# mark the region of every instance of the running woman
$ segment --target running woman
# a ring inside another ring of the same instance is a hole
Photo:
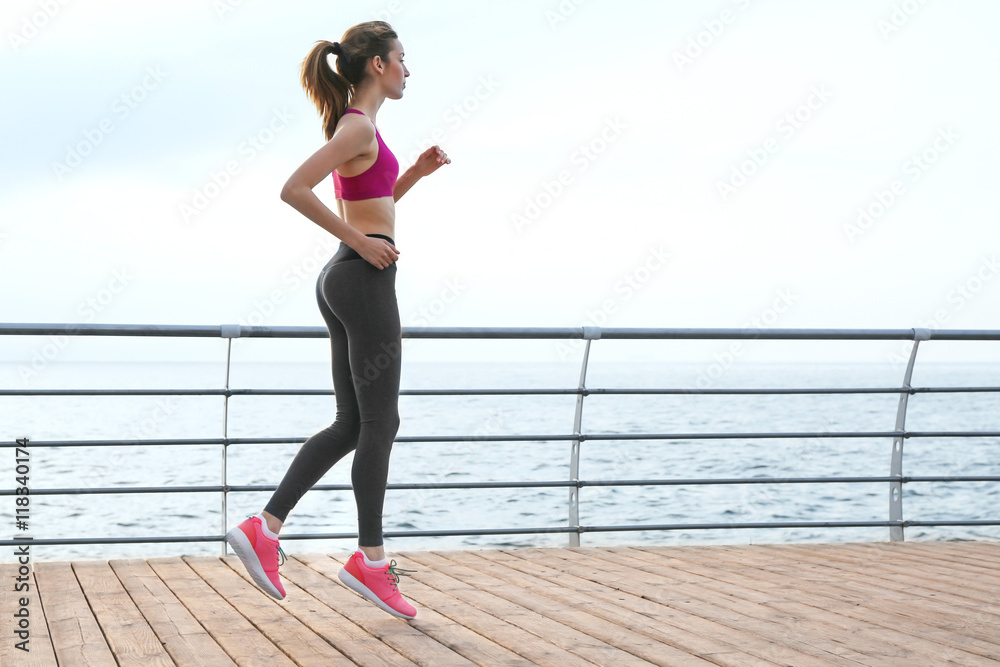
[[[358,516],[358,548],[339,572],[339,580],[386,611],[405,620],[415,617],[416,609],[398,591],[399,576],[407,572],[386,559],[382,533],[382,513],[391,448],[399,426],[398,399],[401,365],[401,328],[395,290],[396,262],[400,253],[394,242],[395,202],[419,180],[451,161],[438,145],[425,150],[403,174],[377,128],[376,115],[385,99],[401,100],[409,73],[403,61],[404,51],[396,33],[387,22],[371,20],[346,30],[340,42],[318,41],[301,65],[301,84],[322,115],[327,142],[293,173],[281,191],[281,198],[313,222],[341,240],[339,248],[319,274],[316,291],[318,305],[330,334],[336,411],[335,423],[306,439],[265,508],[231,530],[225,537],[260,588],[279,600],[286,596],[277,571],[285,556],[277,536],[288,514],[301,498],[338,460],[354,450],[352,481]],[[312,190],[331,173],[337,200],[337,215],[324,205]],[[329,66],[329,55],[336,55],[336,72]]]

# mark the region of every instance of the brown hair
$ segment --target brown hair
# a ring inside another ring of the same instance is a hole
[[[392,42],[398,35],[386,21],[370,21],[355,25],[346,31],[339,42],[318,41],[302,63],[300,77],[302,85],[310,99],[315,103],[323,121],[325,134],[328,141],[332,138],[337,124],[355,93],[356,88],[364,78],[368,62],[376,55],[387,61]],[[336,72],[329,66],[327,58],[331,54],[337,54]]]

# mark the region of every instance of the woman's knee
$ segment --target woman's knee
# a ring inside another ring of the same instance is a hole
[[[338,410],[336,415],[335,424],[347,431],[356,435],[360,432],[361,424],[361,420],[360,413],[355,410]]]
[[[397,433],[401,422],[400,417],[398,411],[395,411],[386,417],[386,428],[391,431],[394,438]]]
[[[383,437],[394,438],[398,431],[401,421],[397,410],[386,410],[362,419],[362,425],[366,426],[370,429],[377,432]]]

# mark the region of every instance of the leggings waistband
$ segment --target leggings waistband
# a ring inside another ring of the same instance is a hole
[[[361,255],[355,250],[342,241],[341,242],[338,250],[330,262],[335,263],[341,261],[345,261],[349,259],[363,259]],[[393,239],[386,235],[374,233],[370,234],[365,234],[365,236],[381,238],[394,245],[395,245]]]

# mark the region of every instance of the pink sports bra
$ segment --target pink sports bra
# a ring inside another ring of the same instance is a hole
[[[335,170],[332,175],[334,183],[336,197],[345,200],[357,200],[388,196],[393,196],[393,191],[398,175],[399,168],[398,161],[388,148],[382,139],[376,127],[376,135],[379,149],[376,161],[365,171],[355,176],[348,177],[342,176]],[[347,108],[345,113],[352,112],[365,115],[361,110]]]

